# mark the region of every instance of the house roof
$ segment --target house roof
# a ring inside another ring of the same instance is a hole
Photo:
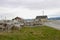
[[[17,19],[22,20],[22,18],[18,17],[13,18],[15,19],[11,19],[13,20]]]
[[[37,16],[36,19],[42,19],[47,18],[47,16]]]

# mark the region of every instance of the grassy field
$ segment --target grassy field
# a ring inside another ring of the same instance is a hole
[[[60,30],[58,30],[45,26],[41,27],[25,27],[23,28],[19,31],[9,32],[11,33],[4,32],[0,32],[0,40],[60,40]]]

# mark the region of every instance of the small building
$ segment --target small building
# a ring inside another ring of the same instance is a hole
[[[24,21],[24,25],[27,26],[33,26],[34,22],[34,19],[25,19]]]
[[[20,18],[21,17],[17,17],[13,19],[12,18],[13,24],[15,24],[16,26],[20,26],[18,25],[23,26],[24,24],[24,19]]]
[[[48,18],[47,16],[37,16],[36,19],[40,20],[41,22],[45,22],[49,19]]]
[[[16,18],[12,19],[13,21],[24,22],[24,19],[23,19],[19,17],[14,17]]]
[[[38,25],[42,24],[48,20],[48,17],[46,16],[37,16],[35,19],[35,24],[39,24]]]

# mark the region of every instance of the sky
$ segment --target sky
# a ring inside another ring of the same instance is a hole
[[[49,17],[56,17],[60,16],[60,0],[0,0],[0,19],[6,19],[4,18],[8,19],[12,19],[16,17],[16,16],[26,19],[31,19],[37,17],[35,16],[39,16],[43,15],[43,9],[44,11],[44,15],[47,15]]]

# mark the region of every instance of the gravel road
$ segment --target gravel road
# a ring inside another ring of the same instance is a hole
[[[51,21],[45,22],[44,25],[46,25],[57,29],[60,30],[60,20],[53,20]]]

